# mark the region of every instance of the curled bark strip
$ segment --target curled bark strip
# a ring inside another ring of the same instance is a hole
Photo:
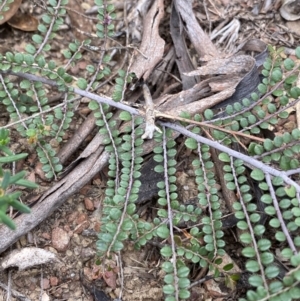
[[[232,87],[206,98],[204,98],[196,102],[195,102],[175,108],[171,109],[168,113],[168,114],[176,116],[179,116],[181,112],[185,112],[191,114],[191,115],[205,111],[205,110],[214,106],[225,100],[234,94],[235,90],[235,87]]]
[[[164,7],[163,0],[158,0],[153,3],[151,8],[145,17],[144,22],[143,39],[140,48],[139,47],[140,52],[137,56],[136,60],[133,64],[130,71],[135,73],[139,80],[142,76],[145,81],[148,78],[152,71],[160,60],[162,59],[164,50],[165,42],[159,35],[159,27],[160,21],[164,14]]]
[[[196,77],[189,77],[184,74],[185,72],[189,72],[195,69],[189,54],[186,43],[185,38],[185,34],[183,30],[183,26],[182,21],[177,12],[175,5],[173,3],[170,21],[170,25],[171,35],[174,45],[176,56],[176,63],[178,67],[182,81],[183,90],[186,90],[194,86],[199,81],[199,77],[195,76]]]
[[[192,9],[192,0],[174,0],[174,3],[177,10],[182,19],[185,24],[185,28],[189,37],[201,59],[206,61],[215,58],[219,57],[219,54],[216,48],[210,39],[202,29],[196,19]]]

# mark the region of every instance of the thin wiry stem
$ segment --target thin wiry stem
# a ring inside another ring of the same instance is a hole
[[[169,225],[172,253],[172,260],[174,277],[175,299],[176,301],[179,300],[178,279],[177,272],[177,268],[176,264],[177,260],[176,255],[176,249],[174,236],[173,227],[173,217],[171,205],[170,194],[169,180],[168,169],[167,147],[166,131],[165,127],[163,127],[163,141],[162,148],[163,146],[164,166],[164,171],[165,187],[167,203],[168,213]]]
[[[132,128],[130,129],[132,130],[131,135],[131,162],[129,178],[127,190],[124,202],[124,206],[123,208],[121,217],[119,221],[117,229],[111,243],[110,244],[108,250],[107,249],[107,254],[109,254],[112,247],[117,239],[117,237],[121,231],[121,228],[123,224],[125,217],[127,214],[127,208],[128,204],[130,201],[130,196],[134,181],[134,177],[135,155],[135,125],[133,121],[131,124]]]
[[[114,107],[128,112],[132,114],[133,115],[140,115],[140,111],[134,108],[128,106],[122,103],[113,101],[111,98],[102,97],[90,92],[77,88],[73,88],[73,92],[79,95],[96,101],[99,103],[104,103]],[[9,74],[17,76],[28,79],[28,80],[40,82],[51,86],[57,87],[58,85],[55,81],[38,76],[30,74],[25,73],[8,71],[6,72],[1,72],[0,70],[0,73]]]
[[[267,182],[269,188],[270,194],[272,198],[274,207],[275,207],[276,213],[281,226],[281,228],[286,237],[288,243],[294,254],[296,255],[298,252],[291,237],[288,229],[287,228],[280,210],[277,198],[272,184],[270,175],[267,173],[265,173],[266,182]]]
[[[6,85],[4,79],[0,73],[0,79],[2,86],[13,106],[15,111],[17,114],[19,119],[22,119],[21,114],[16,104],[12,98],[10,94],[9,90],[8,90]],[[26,129],[28,129],[27,124],[26,126],[25,122],[22,122],[23,127]]]
[[[209,214],[211,221],[212,233],[213,239],[214,253],[214,257],[218,256],[217,255],[217,249],[216,232],[214,228],[213,210],[212,209],[211,202],[211,198],[210,187],[208,183],[208,180],[206,171],[203,160],[201,150],[201,143],[199,143],[197,144],[197,148],[200,164],[201,168],[203,172],[204,184],[206,191],[206,196],[208,207]]]
[[[55,12],[52,17],[51,23],[49,24],[48,29],[43,41],[40,46],[38,50],[35,52],[34,57],[35,59],[40,52],[41,52],[48,41],[50,36],[53,32],[53,28],[57,17],[58,12],[58,8],[59,10],[61,5],[61,0],[59,0],[56,7],[54,8]]]
[[[257,242],[251,222],[243,197],[242,193],[241,193],[238,181],[235,170],[234,162],[232,157],[230,157],[230,165],[232,170],[232,174],[234,178],[235,185],[237,190],[237,194],[239,195],[239,201],[242,207],[243,212],[247,223],[249,232],[251,236],[252,245],[255,251],[257,263],[258,263],[262,278],[264,286],[267,292],[269,291],[268,286],[265,275],[264,270],[263,264],[262,264],[258,246]]]

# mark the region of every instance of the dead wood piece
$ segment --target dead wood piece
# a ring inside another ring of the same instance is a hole
[[[186,90],[192,87],[199,82],[199,76],[189,77],[184,74],[185,73],[194,70],[195,68],[190,57],[185,40],[183,26],[182,21],[177,12],[175,5],[173,3],[172,8],[170,23],[171,36],[174,44],[176,56],[176,63],[178,67],[182,81],[183,90]]]
[[[159,132],[161,132],[159,128],[155,125],[155,121],[154,106],[150,92],[150,91],[147,85],[145,83],[143,86],[143,90],[145,102],[146,109],[145,122],[146,122],[145,127],[145,131],[141,138],[144,139],[152,139],[153,137],[154,131],[156,130]]]
[[[183,22],[185,23],[185,28],[189,37],[201,59],[207,61],[220,56],[216,48],[210,39],[202,29],[197,21],[192,8],[192,4],[193,0],[173,0],[177,11],[181,17]]]
[[[152,71],[163,56],[165,43],[163,39],[159,36],[159,27],[160,21],[164,15],[164,5],[163,0],[156,0],[153,4],[146,16],[145,15],[144,22],[143,39],[141,45],[139,49],[140,51],[135,61],[130,69],[130,72],[134,72],[139,80],[142,76],[145,81],[148,78]]]
[[[168,114],[176,116],[180,116],[180,113],[185,112],[191,115],[192,116],[197,113],[201,113],[207,109],[212,107],[227,99],[234,94],[235,90],[235,87],[231,87],[227,89],[213,95],[209,97],[201,99],[198,101],[185,105],[177,107],[174,108],[169,111]]]
[[[61,163],[64,164],[69,158],[78,148],[81,143],[82,143],[95,127],[95,120],[94,115],[92,112],[87,118],[81,125],[79,129],[75,131],[74,135],[68,141],[60,151],[58,155],[59,158]]]
[[[154,100],[154,103],[157,109],[163,112],[167,112],[169,110],[174,108],[175,107],[190,103],[202,98],[206,97],[208,92],[210,92],[209,81],[209,79],[202,81],[191,88],[187,90],[174,94],[170,95],[163,95],[157,99]]]
[[[99,147],[96,152],[79,164],[71,173],[56,184],[43,195],[35,206],[31,210],[31,214],[24,214],[15,219],[14,222],[16,223],[17,229],[13,231],[3,225],[0,226],[0,254],[4,251],[22,236],[34,228],[47,217],[56,209],[63,204],[64,201],[71,197],[95,176],[107,163],[109,156],[108,152],[102,152],[104,148]]]
[[[224,75],[224,76],[213,77],[210,81],[209,84],[210,89],[211,87],[211,92],[219,92],[231,87],[235,86],[237,82],[238,82],[241,80],[241,76],[228,75]]]

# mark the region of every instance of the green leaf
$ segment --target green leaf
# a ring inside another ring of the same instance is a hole
[[[299,46],[295,49],[295,53],[298,59],[300,59],[300,47]]]
[[[250,173],[252,174],[250,174],[253,179],[257,181],[261,181],[264,180],[264,173],[261,171],[263,170],[255,169]]]
[[[27,187],[25,188],[35,189],[39,187],[36,183],[30,181],[25,179],[21,179],[16,182],[14,183],[20,186]]]
[[[251,276],[250,276],[248,281],[250,285],[255,286],[253,287],[258,287],[263,285],[263,281],[261,276],[257,275],[253,275]]]
[[[296,190],[294,186],[289,185],[284,188],[284,189],[287,195],[291,198],[297,197],[296,196]]]
[[[234,266],[233,263],[230,263],[226,265],[222,268],[226,271],[231,271],[229,270],[233,269]]]
[[[186,147],[193,150],[196,149],[197,149],[198,145],[196,140],[192,138],[187,138],[185,142]]]
[[[214,114],[212,110],[211,109],[207,109],[206,111],[205,109],[204,116],[206,120],[211,120],[213,118]]]
[[[259,92],[263,94],[265,94],[267,91],[267,86],[263,84],[259,84],[258,87]]]
[[[285,258],[290,259],[293,255],[293,251],[289,248],[285,248],[281,251],[281,255]]]
[[[236,186],[234,182],[228,182],[227,184],[226,182],[226,187],[230,190],[235,190],[236,188]]]
[[[190,294],[191,295],[189,290],[185,289],[180,289],[179,292],[179,298],[182,299],[186,299],[190,298]]]
[[[288,58],[286,59],[285,59],[283,63],[284,63],[284,66],[287,71],[289,71],[293,69],[295,65],[294,61],[292,59]]]
[[[170,284],[174,283],[174,275],[172,274],[167,274],[166,276],[165,274],[164,281],[165,283]]]
[[[242,243],[246,244],[250,244],[252,242],[252,238],[250,234],[251,233],[246,232],[244,234],[243,232],[240,236],[240,239]]]
[[[278,267],[273,265],[266,267],[265,272],[266,277],[270,279],[277,277],[279,273],[280,272]]]
[[[173,264],[171,262],[165,261],[167,262],[163,262],[162,266],[163,270],[167,273],[173,273],[174,269]]]
[[[155,172],[160,173],[164,172],[164,167],[161,165],[157,165],[156,167],[155,165],[155,169],[154,167]]]
[[[113,246],[112,249],[112,251],[117,252],[121,251],[124,247],[123,243],[119,241],[116,241]]]
[[[288,84],[292,84],[297,81],[298,77],[298,75],[292,75],[290,76],[285,79],[285,83]]]
[[[42,44],[43,40],[43,37],[41,35],[35,34],[32,36],[32,40],[36,43],[38,44]]]
[[[263,238],[263,239],[258,240],[257,244],[258,246],[261,251],[265,251],[269,250],[270,246],[271,248],[271,244],[270,240],[266,239]]]
[[[249,272],[254,273],[259,271],[260,269],[258,262],[255,260],[248,260],[246,263],[246,268]]]
[[[230,161],[230,156],[226,153],[220,153],[218,157],[222,162],[230,162],[231,160]]]
[[[254,248],[250,247],[245,247],[242,251],[243,256],[247,257],[248,258],[252,258],[256,256],[256,254]]]
[[[188,277],[188,276],[190,272],[189,268],[185,266],[180,267],[177,271],[177,274],[179,278],[184,278]]]
[[[159,237],[165,239],[169,237],[170,233],[170,232],[169,228],[165,225],[161,225],[161,226],[157,228],[156,232]]]
[[[170,284],[163,286],[163,291],[164,293],[169,295],[174,294],[175,290],[174,286]]]
[[[0,222],[4,223],[7,226],[12,230],[15,230],[16,228],[16,226],[12,219],[6,215],[3,211],[0,211]]]
[[[276,240],[280,242],[284,242],[286,239],[286,238],[283,232],[281,231],[277,231],[279,232],[276,232],[275,236]]]
[[[36,48],[31,44],[27,44],[25,47],[25,51],[29,53],[30,54],[35,54],[36,52]]]
[[[272,73],[271,77],[275,82],[279,82],[282,78],[282,73],[280,69],[275,69]]]
[[[171,257],[172,255],[172,250],[170,246],[164,246],[160,251],[161,255],[164,257]]]
[[[8,156],[0,157],[0,163],[11,163],[25,158],[29,155],[26,153],[22,153],[20,154]]]
[[[179,278],[178,281],[178,287],[181,289],[188,288],[190,284],[190,280],[187,278]]]
[[[128,121],[132,120],[132,116],[129,112],[125,111],[122,111],[119,116],[120,119],[124,121]]]
[[[77,85],[80,89],[85,90],[87,87],[87,83],[86,79],[82,78],[79,78],[77,82]]]
[[[261,260],[264,265],[267,265],[271,264],[274,260],[274,256],[273,254],[268,252],[265,252],[261,254]]]

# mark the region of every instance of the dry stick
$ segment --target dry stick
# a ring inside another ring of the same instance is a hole
[[[166,119],[176,120],[188,123],[210,128],[225,132],[235,136],[241,136],[249,139],[254,140],[261,142],[264,142],[265,139],[257,137],[239,132],[237,132],[225,129],[215,125],[205,123],[179,117],[162,113],[158,111],[155,111],[155,116],[157,117],[168,118]]]
[[[249,167],[253,169],[254,167],[261,170],[265,173],[267,173],[273,176],[277,176],[282,178],[286,184],[294,186],[298,193],[300,194],[300,186],[296,182],[289,178],[285,172],[277,170],[253,158],[241,153],[231,149],[221,144],[216,141],[212,141],[208,139],[193,133],[181,126],[168,122],[159,122],[160,126],[165,126],[174,130],[186,136],[194,139],[198,142],[209,145],[209,146],[219,150],[222,152],[226,153],[230,156],[240,159]]]
[[[285,222],[281,213],[280,207],[277,199],[276,194],[274,190],[270,176],[268,173],[265,173],[265,176],[267,184],[269,188],[270,193],[273,201],[273,204],[275,208],[278,220],[279,220],[281,227],[282,230],[285,236],[290,247],[294,254],[295,255],[299,254],[294,244],[293,240],[290,235],[289,231],[286,226]]]
[[[154,131],[156,130],[161,133],[160,129],[155,125],[155,113],[154,106],[149,88],[145,83],[143,86],[143,93],[145,101],[145,119],[146,123],[145,127],[145,131],[141,138],[144,139],[152,139]]]
[[[109,98],[98,96],[93,93],[76,88],[73,88],[73,92],[77,94],[94,100],[100,103],[105,103],[116,108],[127,111],[133,115],[140,115],[145,116],[145,112],[136,109],[122,103],[116,102]],[[173,120],[177,120],[198,125],[208,127],[234,135],[242,136],[243,137],[261,142],[264,142],[264,139],[249,135],[239,132],[235,132],[230,130],[224,129],[220,127],[202,122],[199,122],[179,117],[162,113],[159,111],[155,111],[155,116],[158,117],[167,118]],[[45,84],[52,86],[58,86],[56,82],[52,80],[46,79],[35,75],[17,72],[7,71],[6,70],[5,74],[9,74],[17,76],[28,79],[28,80],[41,82]]]
[[[11,295],[11,289],[12,291],[11,284],[11,273],[12,271],[13,270],[9,269],[8,274],[8,282],[7,289],[8,287],[7,292],[6,300],[9,301],[10,301]]]

